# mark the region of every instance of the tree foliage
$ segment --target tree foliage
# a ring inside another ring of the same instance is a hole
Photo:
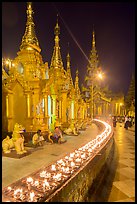
[[[132,77],[128,91],[128,92],[125,98],[125,104],[128,111],[133,104],[135,107],[135,78],[133,73],[132,76]]]

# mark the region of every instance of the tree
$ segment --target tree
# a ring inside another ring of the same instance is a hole
[[[125,103],[127,111],[129,111],[130,108],[133,104],[135,107],[135,78],[133,73],[132,76],[132,77],[128,91],[128,92],[125,98]]]

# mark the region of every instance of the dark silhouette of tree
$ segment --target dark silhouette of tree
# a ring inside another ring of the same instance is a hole
[[[132,76],[132,77],[128,91],[128,92],[125,98],[125,103],[127,111],[129,111],[130,107],[134,105],[135,107],[135,78],[133,73]]]

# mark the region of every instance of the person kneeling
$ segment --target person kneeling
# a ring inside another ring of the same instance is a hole
[[[53,141],[55,143],[60,143],[61,137],[62,139],[62,134],[59,128],[57,127],[56,126],[53,134],[54,135],[50,137]]]
[[[38,130],[37,133],[34,134],[32,139],[32,143],[35,147],[38,146],[42,146],[43,144],[44,139],[42,135],[41,134],[41,130]]]

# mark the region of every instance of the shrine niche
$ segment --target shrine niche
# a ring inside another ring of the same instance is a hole
[[[94,96],[94,116],[105,116],[109,115],[109,110],[110,112],[109,108],[109,105],[111,101],[112,100],[104,96],[104,94],[100,92],[96,92]]]
[[[23,88],[20,84],[21,83],[16,82],[16,83],[13,89],[13,124],[18,123],[23,125],[24,126],[25,126],[25,122],[27,115],[27,104],[26,99]]]

